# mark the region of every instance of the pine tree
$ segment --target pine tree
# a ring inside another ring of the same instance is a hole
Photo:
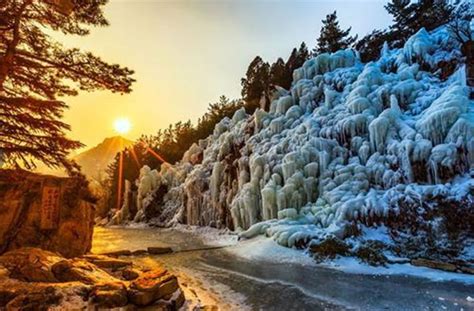
[[[448,25],[449,28],[456,37],[456,38],[462,45],[470,41],[474,41],[474,34],[471,30],[471,23],[474,18],[474,11],[471,4],[467,1],[458,5],[454,11],[451,21]],[[474,55],[469,55],[469,56],[473,57]],[[465,56],[468,56],[466,53]]]
[[[291,72],[296,69],[301,67],[304,63],[307,59],[308,60],[310,55],[307,47],[305,43],[306,42],[302,42],[299,48],[299,49],[294,48],[291,54],[286,63],[286,65],[290,70]]]
[[[351,26],[345,31],[340,28],[337,18],[336,10],[332,14],[328,14],[325,20],[322,20],[323,25],[320,32],[320,36],[317,41],[317,44],[313,52],[314,55],[330,52],[331,53],[335,52],[339,50],[348,48],[350,45],[356,41],[357,37],[350,37],[349,34],[351,30]]]
[[[257,56],[250,64],[248,68],[246,73],[246,77],[241,79],[242,91],[242,96],[246,103],[247,109],[251,112],[260,106],[260,101],[263,97],[265,104],[265,109],[268,109],[271,88],[270,87],[270,67],[268,63],[264,62],[260,56]]]
[[[385,6],[387,11],[393,18],[393,23],[388,30],[376,30],[363,38],[356,44],[356,48],[360,53],[362,61],[366,62],[377,59],[380,55],[380,51],[385,41],[393,48],[399,48],[403,46],[408,38],[424,27],[428,31],[432,30],[444,24],[450,23],[454,17],[454,7],[446,0],[420,0],[416,2],[412,2],[409,0],[393,0]]]
[[[63,166],[71,169],[71,163],[66,159],[71,150],[78,148],[81,144],[66,137],[69,126],[60,120],[67,105],[57,99],[61,96],[76,96],[79,90],[91,91],[104,89],[127,94],[131,89],[133,71],[114,64],[108,64],[98,57],[75,48],[65,48],[50,36],[51,31],[58,31],[68,35],[84,36],[89,34],[90,27],[109,25],[102,12],[107,0],[11,0],[1,2],[0,7],[0,148],[7,164],[13,166],[22,165],[28,168],[34,166],[34,162],[39,160],[52,167]]]
[[[386,4],[385,8],[390,15],[392,15],[393,21],[394,22],[390,27],[391,32],[393,39],[399,41],[403,38],[408,38],[410,33],[417,30],[413,30],[409,29],[408,25],[412,23],[415,16],[415,7],[414,9],[415,4],[411,4],[409,0],[391,0],[393,1]],[[399,45],[400,41],[396,43],[391,43],[394,44]]]
[[[391,34],[387,31],[375,30],[369,34],[365,36],[360,40],[356,43],[355,47],[359,52],[360,57],[362,62],[368,62],[377,59],[380,55],[381,50],[384,42],[390,42],[391,38]]]
[[[310,54],[307,47],[305,42],[302,42],[298,50],[297,57],[294,64],[295,68],[295,69],[301,67],[305,61],[309,59],[310,55]]]
[[[289,79],[289,73],[286,67],[286,65],[283,59],[282,58],[278,58],[276,62],[271,65],[270,72],[270,81],[271,87],[279,86],[284,88],[288,90],[291,85],[291,79]]]
[[[289,89],[293,80],[293,71],[298,68],[299,68],[303,65],[305,61],[309,59],[309,52],[305,42],[302,42],[298,50],[296,47],[292,51],[288,59],[285,64],[285,70],[286,74],[284,82],[281,86],[285,88],[285,89]]]
[[[390,44],[394,47],[401,47],[409,37],[418,31],[422,27],[429,31],[449,22],[452,19],[454,7],[446,0],[422,0],[412,3],[408,0],[391,0],[385,7],[389,14],[393,16],[394,23],[390,27],[393,42]]]
[[[465,2],[457,6],[456,10],[454,11],[452,20],[448,26],[451,31],[456,37],[457,41],[461,44],[461,51],[465,59],[465,71],[466,73],[467,85],[471,87],[470,98],[474,100],[474,35],[471,29],[471,24],[474,17],[474,11],[471,3]]]
[[[299,58],[299,50],[295,47],[292,51],[285,64],[287,74],[285,84],[291,86],[293,79],[292,75],[294,70],[298,68]]]

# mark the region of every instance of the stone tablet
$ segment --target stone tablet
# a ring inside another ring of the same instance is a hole
[[[40,228],[43,230],[57,229],[59,222],[60,200],[61,188],[58,186],[48,186],[43,187],[42,195],[41,214]]]

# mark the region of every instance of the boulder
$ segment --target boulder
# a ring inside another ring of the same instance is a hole
[[[148,254],[148,250],[144,249],[138,249],[132,252],[132,256],[137,256],[146,255]]]
[[[11,288],[0,288],[0,309],[4,307],[11,301],[18,296],[25,293],[24,291],[20,292],[19,293],[18,289],[10,287]]]
[[[9,302],[6,306],[6,311],[14,310],[18,310],[45,311],[49,310],[53,306],[59,304],[63,296],[59,293],[58,293],[54,287],[50,286],[35,292],[30,292],[26,294],[21,294],[17,296]]]
[[[147,249],[149,254],[157,255],[158,254],[164,254],[171,253],[173,252],[172,248],[168,247],[148,247],[148,249]]]
[[[128,302],[126,286],[120,282],[110,282],[108,283],[96,284],[93,289],[90,297],[92,302],[100,308],[116,308],[125,306]]]
[[[136,250],[132,252],[132,256],[139,256],[143,255],[148,254],[148,251],[143,249],[139,249],[141,250]]]
[[[131,256],[132,254],[133,253],[129,250],[121,250],[117,251],[104,253],[104,255],[109,256],[115,257],[122,256]]]
[[[108,269],[115,270],[131,266],[132,262],[108,257],[108,258],[99,259],[95,259],[89,260],[90,262],[99,267],[104,269]]]
[[[128,281],[137,279],[140,275],[140,273],[138,270],[131,268],[126,268],[121,271],[121,275],[123,279],[128,280]]]
[[[178,290],[179,287],[176,276],[169,274],[166,270],[160,269],[145,273],[137,279],[131,282],[129,289],[129,298],[132,303],[139,306],[146,306],[166,296],[171,295]]]
[[[176,294],[170,299],[172,303],[172,307],[174,307],[174,310],[179,310],[184,304],[186,300],[183,292],[180,288],[177,293],[177,296]]]
[[[214,305],[203,305],[205,306],[201,306],[196,309],[196,310],[203,311],[219,311],[219,310],[218,306]]]
[[[52,267],[52,271],[56,279],[62,282],[71,282],[76,281],[81,282],[87,284],[104,283],[117,281],[118,279],[109,274],[95,265],[85,260],[81,259],[66,259],[56,263]]]
[[[58,282],[58,280],[55,276],[51,268],[62,259],[58,254],[36,248],[27,247],[7,252],[4,255],[0,256],[0,264],[10,272],[10,277],[21,280],[31,282]]]
[[[181,289],[179,289],[173,293],[174,294],[169,296],[171,297],[165,297],[165,299],[162,299],[156,302],[152,305],[153,310],[174,311],[179,310],[183,306],[185,302],[185,298],[183,293]]]
[[[178,310],[184,303],[184,295],[181,291],[176,277],[163,268],[155,265],[151,268],[136,268],[129,262],[102,255],[88,255],[72,259],[67,259],[55,253],[35,248],[23,248],[7,252],[0,256],[0,310],[46,310],[55,305],[60,309],[69,308],[73,305],[80,309],[85,308],[88,300],[95,308],[119,308],[130,304],[138,306],[148,306],[153,305],[153,310]]]

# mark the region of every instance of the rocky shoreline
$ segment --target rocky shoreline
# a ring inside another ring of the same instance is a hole
[[[177,277],[162,267],[158,266],[149,267],[137,266],[131,262],[104,255],[86,255],[70,259],[66,259],[59,254],[35,248],[22,248],[3,254],[0,258],[0,310],[61,310],[73,308],[78,309],[107,309],[123,307],[129,310],[151,306],[155,310],[178,310],[185,302],[185,297],[179,285]]]

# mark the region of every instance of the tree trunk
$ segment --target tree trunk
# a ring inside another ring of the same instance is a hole
[[[472,40],[471,40],[464,43],[463,42],[462,48],[462,52],[466,57],[466,82],[467,84],[470,88],[470,98],[474,100],[474,41]]]

